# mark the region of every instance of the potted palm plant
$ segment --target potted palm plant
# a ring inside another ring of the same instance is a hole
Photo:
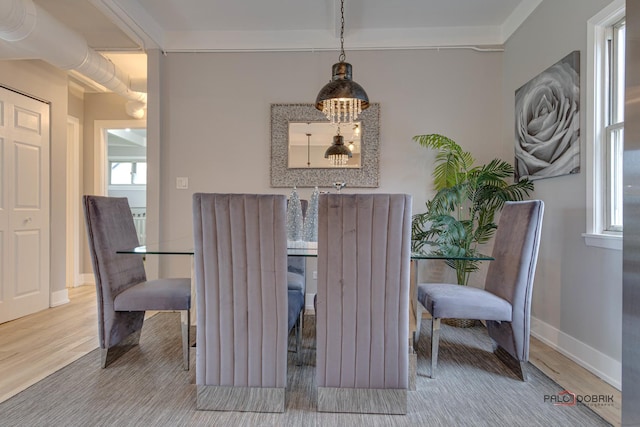
[[[412,217],[412,250],[417,251],[423,250],[425,245],[432,245],[436,253],[445,256],[465,257],[472,258],[480,255],[479,246],[490,241],[497,228],[494,218],[506,201],[521,200],[534,189],[533,183],[527,179],[510,184],[506,179],[513,176],[514,170],[512,165],[500,159],[495,159],[484,165],[474,165],[475,161],[471,153],[463,150],[456,142],[445,136],[437,134],[415,135],[413,139],[422,146],[437,151],[435,160],[436,164],[432,174],[436,195],[426,203],[426,211]],[[471,273],[478,270],[480,261],[454,259],[444,261],[455,270],[458,285],[467,285]]]

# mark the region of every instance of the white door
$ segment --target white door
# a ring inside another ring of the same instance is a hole
[[[0,324],[49,307],[49,144],[49,108],[48,104],[0,87]]]

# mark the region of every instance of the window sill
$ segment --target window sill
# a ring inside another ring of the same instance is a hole
[[[108,186],[108,190],[120,191],[124,190],[128,191],[139,190],[146,190],[146,185],[140,184],[109,184]]]
[[[585,239],[585,244],[588,246],[592,246],[616,250],[622,250],[622,244],[623,242],[622,233],[618,234],[605,234],[583,233],[582,235]]]

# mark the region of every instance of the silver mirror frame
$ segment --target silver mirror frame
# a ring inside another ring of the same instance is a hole
[[[311,104],[271,104],[271,187],[334,187],[334,182],[345,182],[347,187],[362,188],[375,188],[379,186],[379,128],[380,108],[379,103],[371,103],[368,109],[362,112],[358,119],[363,123],[361,154],[361,167],[357,169],[353,168],[288,168],[289,122],[328,122],[325,116]]]

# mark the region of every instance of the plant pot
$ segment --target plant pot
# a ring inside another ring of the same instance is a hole
[[[447,318],[442,318],[441,322],[450,326],[462,328],[467,328],[475,326],[476,320],[472,319]]]

